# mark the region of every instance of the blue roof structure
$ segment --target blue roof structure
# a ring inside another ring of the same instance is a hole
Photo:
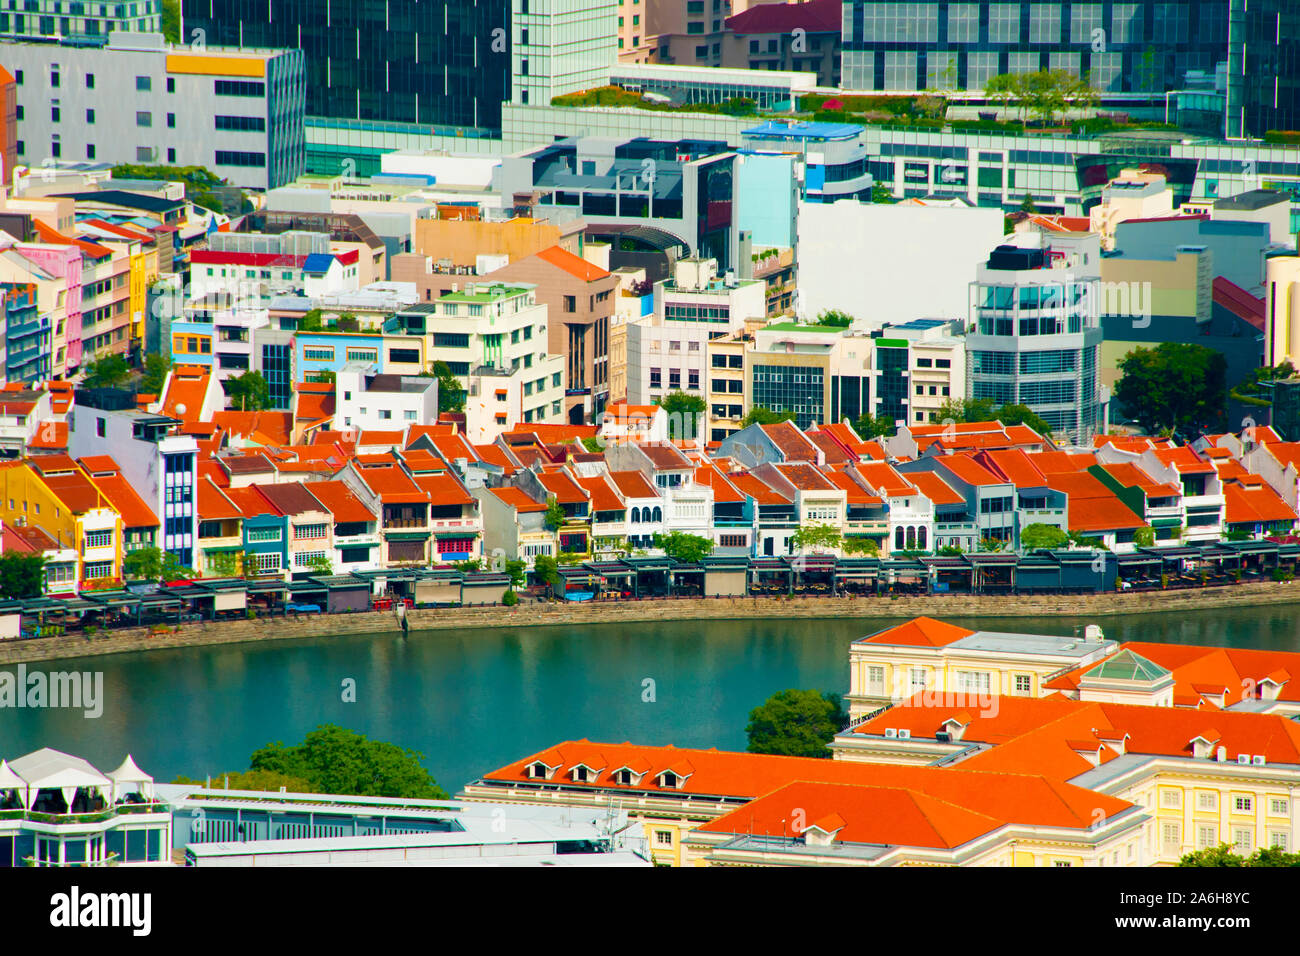
[[[302,269],[303,273],[317,275],[326,273],[332,265],[335,257],[331,254],[322,254],[318,253],[308,255],[304,261]]]
[[[758,126],[742,131],[744,136],[750,138],[826,140],[849,139],[857,137],[864,130],[860,125],[825,122],[796,122],[768,121]]]

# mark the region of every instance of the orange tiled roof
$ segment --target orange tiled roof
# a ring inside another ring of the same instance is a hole
[[[590,494],[591,510],[597,512],[625,511],[625,505],[615,489],[602,474],[590,477],[577,477],[578,484]]]
[[[329,511],[337,522],[350,523],[366,523],[375,521],[376,517],[345,482],[337,480],[306,482],[303,487],[319,501],[325,510]]]
[[[547,510],[547,504],[532,500],[521,488],[511,486],[504,486],[488,489],[505,504],[512,506],[518,513],[532,513],[543,512]]]
[[[936,473],[923,471],[908,472],[907,477],[919,491],[923,494],[935,505],[955,505],[964,503],[965,499],[953,489]]]
[[[942,647],[969,636],[976,632],[926,616],[921,616],[902,624],[875,633],[858,640],[863,643],[935,647]]]

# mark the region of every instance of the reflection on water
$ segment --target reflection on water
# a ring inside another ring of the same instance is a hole
[[[333,722],[425,753],[425,764],[444,787],[452,791],[481,773],[560,740],[578,738],[743,749],[747,712],[773,692],[789,687],[847,691],[847,647],[852,640],[891,622],[840,620],[681,622],[413,633],[410,637],[357,635],[280,643],[205,647],[30,665],[28,669],[104,671],[104,716],[85,720],[79,710],[0,710],[0,757],[11,758],[45,745],[72,752],[102,767],[116,766],[129,749],[141,767],[162,780],[245,768],[251,751],[273,739],[294,743],[319,722]],[[971,628],[1081,634],[1085,623],[1101,623],[1108,638],[1224,645],[1300,651],[1300,605],[1105,618],[950,619]],[[343,703],[343,680],[356,679],[356,703]],[[647,678],[653,681],[654,701],[644,701]]]

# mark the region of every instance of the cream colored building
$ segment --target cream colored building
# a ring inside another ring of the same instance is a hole
[[[854,641],[850,648],[850,690],[845,699],[854,720],[923,691],[939,695],[962,694],[981,698],[999,695],[1030,697],[1043,696],[1045,682],[1059,673],[1100,660],[1116,651],[1117,642],[1105,640],[1100,628],[1090,625],[1083,635],[1075,637],[972,631],[923,616],[909,622]]]

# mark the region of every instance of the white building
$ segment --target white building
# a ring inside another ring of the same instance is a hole
[[[843,200],[831,204],[799,203],[799,314],[812,319],[825,310],[841,310],[873,329],[885,324],[907,322],[919,316],[965,317],[968,312],[967,284],[976,267],[1003,238],[1004,222],[1002,209],[921,205],[909,203],[877,204]]]
[[[82,390],[76,396],[76,406],[68,412],[68,453],[75,458],[109,454],[119,463],[123,474],[160,521],[159,548],[175,556],[183,567],[195,567],[197,539],[197,443],[194,437],[177,432],[178,421],[165,416],[136,411],[131,394],[107,390],[101,395]]]
[[[765,282],[754,280],[739,280],[731,273],[718,277],[716,260],[691,257],[676,262],[673,278],[657,283],[654,290],[654,312],[645,319],[628,323],[626,335],[627,373],[627,402],[637,405],[651,405],[664,395],[678,390],[704,398],[708,385],[708,344],[711,338],[745,329],[745,319],[766,316]]]
[[[335,421],[345,430],[374,431],[404,430],[413,425],[429,425],[437,422],[439,408],[437,379],[432,377],[376,374],[372,366],[351,364],[337,372],[335,382]]]

